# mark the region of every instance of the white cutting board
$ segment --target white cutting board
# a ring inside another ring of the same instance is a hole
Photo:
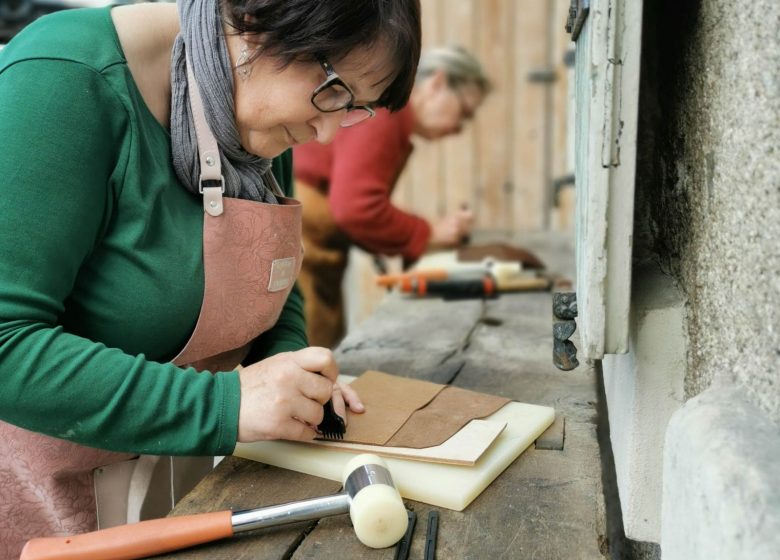
[[[510,402],[485,420],[506,422],[507,426],[474,466],[465,466],[429,463],[393,458],[385,458],[397,488],[403,497],[440,507],[461,511],[477,496],[533,442],[553,423],[555,414],[553,408],[514,402]],[[233,455],[288,469],[341,482],[342,472],[347,462],[354,457],[353,453],[322,448],[300,443],[280,441],[268,441],[249,444],[238,443]]]

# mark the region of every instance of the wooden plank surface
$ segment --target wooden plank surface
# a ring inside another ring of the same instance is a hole
[[[511,16],[514,0],[483,0],[475,4],[479,23],[479,49],[475,54],[480,60],[488,76],[498,83],[479,111],[475,121],[478,141],[477,145],[479,178],[474,206],[477,224],[484,227],[490,225],[501,228],[511,228],[513,220],[511,198],[512,181],[511,174],[511,162],[515,154],[512,148],[512,136],[511,117],[514,107],[514,93],[510,87],[515,71],[512,53],[514,25]]]
[[[570,0],[554,0],[554,14],[550,23],[553,48],[551,55],[551,60],[556,73],[556,81],[553,88],[551,117],[552,121],[551,156],[552,180],[574,173],[573,132],[569,137],[569,120],[574,118],[569,106],[570,96],[570,72],[573,77],[573,72],[565,63],[566,53],[573,48],[570,34],[561,31],[561,22],[566,21],[570,4]],[[551,227],[558,231],[570,231],[574,226],[574,185],[568,185],[558,193],[557,205],[552,208]],[[552,184],[547,186],[552,190]],[[554,196],[554,190],[549,195]]]
[[[544,216],[543,200],[545,184],[545,156],[546,130],[545,90],[550,85],[529,80],[529,74],[546,69],[547,47],[547,3],[534,0],[517,0],[513,14],[517,36],[524,39],[515,41],[513,57],[515,69],[513,84],[515,109],[513,116],[514,149],[512,161],[514,182],[514,196],[512,201],[515,217],[515,229],[521,231],[542,230]]]
[[[440,521],[437,557],[446,559],[521,558],[600,558],[606,532],[598,445],[596,438],[596,387],[594,370],[584,365],[571,372],[558,371],[552,364],[550,293],[505,294],[496,300],[447,302],[435,299],[411,300],[398,296],[389,297],[362,327],[348,336],[336,354],[344,373],[357,374],[366,369],[379,369],[423,379],[451,379],[455,386],[506,396],[524,402],[556,407],[556,414],[567,419],[562,450],[528,449],[461,513],[439,508]],[[251,532],[232,539],[165,556],[169,558],[212,559],[219,558],[304,559],[327,558],[352,559],[392,559],[395,549],[375,550],[366,548],[355,537],[348,517],[343,515],[322,520]],[[228,458],[173,510],[174,515],[231,508],[242,509],[338,492],[337,483],[235,458]],[[548,237],[538,245],[525,243],[549,263],[568,263],[565,252],[570,242]],[[405,504],[419,515],[409,558],[423,558],[427,513],[432,507],[407,500]]]
[[[340,484],[331,481],[228,456],[189,494],[181,501],[170,514],[174,516],[230,509],[236,511],[332,494],[340,491]],[[239,534],[233,538],[154,558],[199,559],[236,559],[276,560],[288,557],[317,522],[311,521]],[[347,516],[337,516],[336,520],[340,529],[353,533]]]
[[[477,184],[478,178],[475,162],[475,153],[477,142],[474,123],[472,121],[465,124],[464,128],[460,134],[441,140],[443,151],[442,160],[444,167],[444,181],[439,190],[441,215],[453,213],[464,203],[473,209],[475,202],[474,188]],[[447,2],[447,9],[440,14],[444,18],[442,43],[448,45],[459,45],[473,53],[477,51],[475,12],[474,2],[466,1],[438,0]]]

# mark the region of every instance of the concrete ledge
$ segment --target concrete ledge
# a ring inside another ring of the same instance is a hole
[[[665,442],[662,529],[661,549],[664,560],[727,559],[748,558],[752,560],[777,559],[780,553],[780,430],[762,411],[750,403],[738,388],[711,388],[686,403],[670,420]]]
[[[671,278],[660,271],[657,266],[651,264],[634,267],[629,353],[617,355],[605,355],[602,365],[617,483],[619,491],[625,535],[633,541],[660,543],[664,437],[669,419],[684,401],[683,381],[686,367],[685,300]]]

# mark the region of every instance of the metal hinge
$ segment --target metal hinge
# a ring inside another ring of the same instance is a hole
[[[563,188],[570,185],[575,186],[575,174],[569,174],[554,179],[552,182],[553,196],[553,206],[558,208],[560,201],[560,193]]]
[[[572,35],[572,41],[576,41],[589,11],[589,6],[590,0],[571,0],[568,16],[565,28],[567,32]]]
[[[569,339],[574,333],[576,329],[575,319],[578,315],[576,292],[555,292],[553,296],[553,363],[559,369],[566,371],[576,368],[579,364],[576,355],[577,350],[574,344]]]
[[[554,68],[547,68],[545,69],[538,69],[528,72],[527,76],[527,80],[532,83],[551,83],[557,81],[557,74]]]

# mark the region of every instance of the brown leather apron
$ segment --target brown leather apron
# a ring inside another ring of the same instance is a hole
[[[295,180],[295,193],[303,205],[302,230],[303,242],[306,256],[297,282],[304,297],[307,337],[310,345],[335,349],[347,332],[347,322],[345,300],[342,288],[349,261],[349,254],[353,241],[360,246],[360,239],[353,240],[338,226],[333,217],[328,198],[329,185],[327,180],[313,186],[299,178]],[[411,145],[400,158],[398,167],[391,181],[391,187],[385,196],[390,197],[412,151]]]
[[[295,183],[295,192],[302,204],[302,238],[306,257],[298,277],[298,285],[304,297],[304,308],[308,341],[311,345],[335,348],[346,333],[346,317],[342,286],[348,263],[348,259],[351,242],[347,235],[337,226],[331,213],[326,192],[298,179]]]
[[[222,197],[223,187],[203,187],[204,205],[203,251],[205,278],[204,298],[198,320],[189,342],[173,361],[178,365],[190,365],[199,370],[220,371],[233,370],[247,354],[252,340],[275,324],[294,283],[302,262],[301,227],[301,206],[297,201],[279,196],[279,205]],[[39,536],[71,534],[95,530],[98,525],[94,471],[102,472],[106,465],[120,466],[122,472],[135,479],[111,485],[126,494],[109,496],[105,503],[127,503],[127,490],[139,479],[138,468],[125,463],[135,455],[98,450],[22,429],[0,421],[0,559],[18,558],[24,544],[28,539]],[[202,174],[201,181],[222,181],[217,144],[206,123],[198,90],[190,74],[191,102],[196,125]],[[266,175],[266,183],[277,187],[270,170]]]

